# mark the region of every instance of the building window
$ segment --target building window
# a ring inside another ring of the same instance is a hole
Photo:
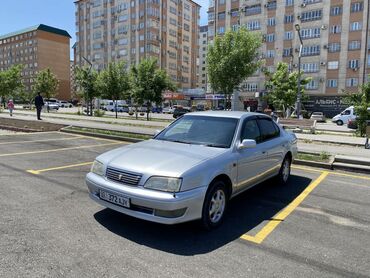
[[[357,87],[358,85],[358,78],[350,78],[346,79],[346,87]]]
[[[225,12],[222,12],[218,14],[218,20],[224,20],[225,18]]]
[[[330,33],[335,34],[341,33],[341,26],[339,25],[334,25],[330,27]]]
[[[284,23],[290,23],[294,22],[294,14],[289,14],[291,15],[285,15],[284,18]]]
[[[318,20],[322,18],[322,10],[312,10],[314,11],[303,12],[300,17],[300,20],[303,22]]]
[[[219,4],[218,2],[219,5],[224,5],[225,4],[225,0],[219,0]]]
[[[256,83],[247,83],[242,87],[244,87],[246,91],[254,92],[258,90],[258,84]]]
[[[239,25],[237,24],[233,25],[232,26],[232,31],[237,31],[239,29]]]
[[[301,66],[301,70],[305,72],[306,73],[318,72],[319,70],[319,64],[317,63],[303,63]]]
[[[248,6],[245,8],[245,15],[247,15],[260,14],[261,12],[261,4],[256,4],[258,5]]]
[[[220,26],[217,31],[219,35],[220,34],[224,34],[225,32],[225,27],[224,26]]]
[[[322,2],[322,0],[303,0],[303,3],[307,5],[308,4],[312,4]]]
[[[274,1],[268,1],[266,5],[267,10],[273,10],[277,8],[277,4],[276,0]]]
[[[332,53],[335,52],[339,52],[341,50],[341,46],[340,43],[329,43],[328,46],[328,52]]]
[[[237,10],[232,10],[231,13],[231,17],[238,17],[239,15],[239,11]]]
[[[319,28],[314,28],[310,29],[301,29],[301,35],[302,39],[305,39],[316,38],[320,37],[321,31],[321,29]]]
[[[247,22],[246,27],[249,30],[259,30],[261,28],[260,23],[258,20],[253,20],[255,21],[251,21]]]
[[[327,87],[330,88],[337,88],[337,81],[339,80],[335,79],[328,79],[327,82]]]
[[[294,4],[294,0],[285,0],[285,5],[288,6],[293,6]]]
[[[333,6],[335,7],[331,7],[330,11],[330,15],[333,16],[341,15],[342,13],[342,6]]]
[[[303,46],[302,49],[302,56],[309,56],[320,55],[320,45],[312,45],[310,46]]]
[[[283,51],[283,57],[289,57],[293,55],[293,49],[291,48],[284,48]]]
[[[328,64],[328,70],[337,70],[339,67],[339,61],[329,61]]]
[[[292,40],[293,38],[293,32],[291,31],[286,31],[284,34],[284,40]]]
[[[359,22],[353,22],[351,23],[350,24],[350,31],[358,31],[362,29],[362,24]]]
[[[314,79],[313,79],[308,83],[306,84],[305,89],[308,90],[317,90],[318,88],[318,81]]]
[[[268,18],[267,23],[268,26],[275,26],[276,24],[276,22],[275,17],[271,17],[273,18]]]
[[[267,58],[274,58],[275,56],[275,50],[267,50],[266,54]]]
[[[362,11],[363,9],[363,2],[355,2],[357,3],[352,3],[351,6],[351,13],[358,12]]]
[[[359,60],[353,59],[355,60],[349,60],[348,63],[348,68],[353,69],[358,69],[359,67]]]
[[[361,41],[357,40],[353,40],[355,41],[350,41],[348,47],[349,50],[357,50],[361,49]]]
[[[275,40],[275,34],[273,33],[271,34],[267,34],[266,37],[266,42],[274,42]]]

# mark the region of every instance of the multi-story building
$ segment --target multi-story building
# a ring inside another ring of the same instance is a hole
[[[70,36],[67,31],[41,24],[36,26],[31,27],[4,35],[0,36],[0,70],[8,70],[12,65],[22,64],[24,67],[22,74],[24,84],[26,92],[31,92],[35,77],[38,71],[48,68],[55,74],[59,81],[59,86],[57,94],[57,98],[68,100],[70,99],[70,44]]]
[[[76,61],[78,65],[86,65],[86,60],[90,61],[96,70],[100,70],[106,67],[108,63],[125,60],[128,66],[136,64],[142,59],[153,57],[157,58],[160,67],[166,70],[169,75],[179,88],[186,89],[195,88],[198,82],[197,78],[196,65],[198,53],[198,34],[200,6],[191,0],[111,0],[80,0],[75,2],[76,6],[76,26],[77,30]]]
[[[249,0],[242,1],[226,0],[211,0],[208,15],[208,23],[209,27],[208,36],[210,43],[213,39],[215,34],[222,35],[227,29],[234,29],[244,26],[249,30],[262,33],[264,42],[261,51],[267,70],[273,72],[276,68],[277,63],[281,61],[288,63],[291,70],[296,70],[298,66],[298,55],[300,42],[296,26],[298,23],[303,44],[301,63],[301,68],[307,76],[312,77],[312,81],[306,86],[306,92],[311,95],[328,96],[343,95],[343,90],[350,91],[357,90],[358,86],[367,80],[367,76],[370,72],[369,23],[369,1],[363,0]],[[242,85],[242,89],[248,96],[253,96],[254,92],[264,91],[265,76],[258,71]]]
[[[208,44],[208,38],[207,40],[208,32],[208,26],[206,25],[204,26],[200,26],[199,37],[199,43],[198,41],[199,47],[199,55],[198,76],[198,87],[204,89],[202,90],[207,91],[207,76],[206,63],[206,59]]]

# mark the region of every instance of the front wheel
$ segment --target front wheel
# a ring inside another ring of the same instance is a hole
[[[277,177],[277,181],[282,185],[286,185],[289,179],[291,170],[291,160],[289,156],[286,156],[283,161],[283,162],[279,171],[279,173]]]
[[[228,203],[228,194],[226,188],[226,184],[222,181],[215,181],[211,186],[206,195],[203,206],[202,213],[202,220],[201,218],[202,225],[206,230],[210,230],[220,226],[224,218]]]
[[[343,121],[341,120],[339,120],[335,123],[338,123],[336,124],[340,126],[343,125]]]

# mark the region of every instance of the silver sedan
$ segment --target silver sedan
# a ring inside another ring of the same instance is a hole
[[[297,140],[294,134],[286,132],[269,117],[262,114],[224,111],[212,111],[191,113],[184,115],[158,134],[153,139],[122,147],[105,153],[97,157],[90,172],[85,178],[92,199],[103,206],[138,218],[165,224],[172,224],[199,219],[205,228],[211,229],[221,224],[230,199],[267,179],[276,178],[270,182],[285,184],[290,176],[290,165],[297,152]]]

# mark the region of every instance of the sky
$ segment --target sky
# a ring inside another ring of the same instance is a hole
[[[66,30],[71,36],[71,47],[75,41],[75,7],[74,0],[1,0],[0,7],[0,35],[4,35],[21,29],[40,24],[44,24]],[[202,6],[201,13],[201,19],[200,24],[203,25],[207,24],[207,12],[209,0],[196,0],[194,1]]]

